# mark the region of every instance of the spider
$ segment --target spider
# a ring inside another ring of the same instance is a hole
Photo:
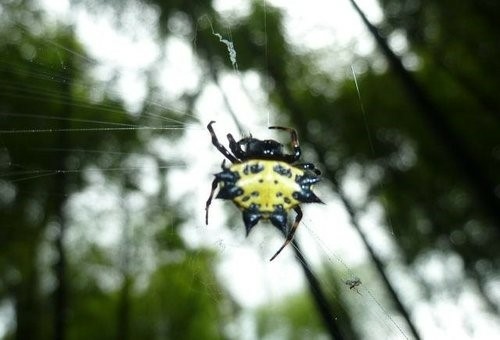
[[[223,145],[219,141],[212,126],[216,122],[212,121],[206,126],[210,133],[213,145],[233,164],[227,167],[225,158],[221,164],[222,171],[216,174],[212,183],[210,195],[206,203],[206,222],[208,226],[208,214],[215,190],[220,187],[216,198],[230,200],[242,211],[247,236],[255,225],[261,220],[268,220],[286,236],[285,242],[269,261],[272,261],[292,240],[303,214],[299,204],[304,203],[323,203],[312,190],[312,185],[320,180],[320,171],[311,163],[296,163],[301,155],[301,151],[296,130],[292,128],[277,126],[272,126],[268,128],[286,131],[290,133],[293,153],[289,154],[284,153],[282,144],[274,140],[261,140],[251,137],[245,137],[237,142],[231,134],[227,135],[230,151]],[[296,217],[290,229],[287,225],[287,214],[292,209],[296,212]]]

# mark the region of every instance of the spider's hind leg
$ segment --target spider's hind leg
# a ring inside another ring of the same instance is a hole
[[[289,231],[287,233],[286,226],[286,212],[282,212],[284,213],[273,217],[280,216],[277,218],[270,217],[271,222],[286,234],[286,239],[283,245],[279,249],[273,256],[270,261],[274,260],[280,253],[292,240],[303,215],[301,208],[298,206],[293,209],[297,214],[295,220]]]

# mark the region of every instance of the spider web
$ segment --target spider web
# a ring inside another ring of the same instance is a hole
[[[222,75],[218,84],[211,82],[202,89],[201,74],[205,71],[192,49],[194,43],[183,36],[183,16],[173,23],[176,32],[166,45],[165,57],[154,46],[154,33],[146,29],[132,38],[127,37],[131,32],[120,32],[105,23],[113,20],[107,16],[101,19],[84,12],[78,20],[79,39],[91,36],[90,25],[104,25],[98,30],[113,32],[110,37],[101,36],[102,43],[85,42],[94,55],[85,57],[75,48],[59,44],[50,37],[42,37],[43,44],[25,47],[32,77],[63,84],[72,80],[63,71],[83,65],[90,68],[94,80],[73,84],[91,91],[96,105],[102,112],[102,118],[84,120],[58,117],[46,112],[21,113],[1,111],[1,120],[16,121],[16,129],[0,129],[2,166],[2,199],[7,203],[16,196],[15,183],[28,183],[34,187],[41,181],[57,176],[82,177],[86,185],[70,193],[54,190],[46,194],[50,197],[66,195],[65,213],[68,217],[67,248],[74,263],[83,258],[95,244],[105,250],[116,272],[128,272],[136,277],[136,290],[146,289],[156,268],[165,261],[181,260],[174,250],[167,259],[158,257],[150,242],[163,229],[173,237],[179,233],[188,244],[187,261],[193,291],[203,290],[215,305],[221,302],[227,290],[244,309],[225,332],[234,337],[256,338],[255,310],[264,305],[274,310],[288,298],[305,290],[306,284],[290,248],[285,249],[273,263],[267,260],[282,243],[281,235],[261,223],[247,239],[238,212],[225,207],[227,202],[214,202],[211,208],[209,227],[204,225],[204,206],[212,174],[219,169],[221,157],[210,145],[206,122],[216,120],[215,129],[221,137],[230,132],[250,133],[259,138],[283,138],[267,130],[270,121],[282,120],[271,108],[267,94],[272,86],[254,75],[238,71],[238,46],[224,33],[230,26],[219,30],[210,24],[213,38],[226,47],[234,72]],[[302,254],[318,269],[326,263],[325,272],[336,276],[320,275],[319,280],[327,296],[342,310],[362,321],[361,334],[366,338],[410,338],[401,317],[387,304],[382,285],[367,263],[363,246],[349,225],[349,217],[339,200],[327,189],[319,187],[319,193],[327,205],[308,207],[296,237],[300,241]],[[112,133],[137,133],[147,141],[145,149],[139,152],[103,147],[92,149],[46,147],[44,141],[63,131],[78,138],[96,136],[100,138]],[[81,168],[78,158],[65,167],[38,168],[17,161],[12,140],[19,140],[30,137],[29,150],[38,156],[69,152],[83,157],[111,157]],[[184,84],[163,82],[165,99],[145,98],[132,93],[146,94],[147,80],[140,76],[148,67],[158,72],[166,69],[163,79],[185,79]],[[208,277],[198,261],[205,247],[215,249],[218,258],[217,279],[227,284],[222,288],[213,277]],[[39,265],[48,272],[54,259],[53,241],[56,227],[46,229]],[[43,55],[48,50],[64,55],[69,52],[75,64],[68,67],[61,56],[58,69],[46,68]],[[100,270],[96,275],[103,289],[116,290],[122,283],[122,276]],[[13,328],[13,307],[5,302],[0,309],[0,331]],[[137,58],[141,60],[140,66],[119,62],[123,56],[145,48],[156,56],[145,61],[143,52]],[[127,114],[101,102],[104,94],[125,100]],[[30,98],[43,97],[44,89],[24,87],[12,90]],[[111,56],[103,54],[107,39],[124,49]],[[160,213],[170,203],[180,214],[189,217],[179,225],[173,213]],[[346,191],[355,192],[364,189],[354,174],[351,181],[345,183]],[[147,107],[148,124],[133,122],[143,104]],[[390,249],[391,237],[380,231],[372,234]],[[49,273],[44,276],[44,290],[54,289],[54,277]],[[114,114],[127,115],[126,122],[117,123],[107,119]],[[198,92],[194,105],[182,99],[184,94]],[[69,122],[69,128],[44,127],[60,120]],[[373,215],[364,217],[363,224],[375,230]],[[123,186],[131,182],[141,189],[125,192]],[[171,192],[161,193],[159,183],[166,181]],[[29,27],[19,26],[22,35],[32,36]],[[374,206],[372,213],[383,215],[383,207]],[[134,44],[138,36],[149,43],[139,46]],[[150,204],[161,194],[164,204]],[[77,106],[85,103],[72,99],[69,105]],[[117,165],[112,160],[112,155],[123,158]],[[342,323],[340,313],[330,317]],[[34,220],[42,213],[33,208]],[[273,46],[266,46],[266,53],[273,53]],[[284,339],[286,331],[273,334]],[[131,9],[144,13],[144,7]],[[187,80],[186,74],[196,74]],[[267,112],[260,116],[254,112]]]
[[[118,185],[103,185],[104,178],[108,172],[117,172],[119,177],[138,177],[141,182],[148,177],[158,178],[157,169],[169,169],[172,182],[185,183],[187,178],[191,178],[202,172],[208,159],[198,160],[197,164],[188,164],[190,159],[198,159],[200,149],[184,151],[184,155],[169,155],[172,159],[185,158],[177,166],[175,160],[172,165],[162,166],[147,156],[130,153],[123,165],[116,167],[105,167],[99,166],[82,169],[77,167],[69,168],[34,169],[24,164],[17,164],[16,159],[12,159],[9,147],[5,147],[4,151],[9,159],[9,171],[5,177],[12,183],[42,180],[47,177],[56,176],[68,176],[84,174],[90,184],[84,190],[71,195],[67,209],[72,217],[67,240],[69,246],[83,237],[77,225],[92,225],[88,217],[103,214],[107,215],[99,223],[83,232],[89,239],[89,244],[97,243],[120,254],[131,244],[131,239],[140,235],[142,240],[134,244],[131,251],[124,256],[132,259],[137,251],[147,249],[145,245],[156,231],[154,227],[138,230],[138,222],[134,223],[133,219],[140,221],[149,218],[143,211],[148,195],[123,195]],[[94,127],[62,128],[44,128],[37,126],[30,126],[28,122],[21,128],[0,131],[3,137],[30,135],[43,139],[45,135],[67,132],[73,134],[124,132],[148,131],[161,130],[168,134],[172,130],[183,129],[187,141],[203,139],[206,134],[203,122],[213,118],[213,114],[203,118],[203,113],[196,114],[149,101],[148,104],[169,111],[180,111],[184,118],[190,118],[194,123],[188,123],[155,113],[150,113],[152,126],[132,125],[123,125],[97,120],[81,120],[69,118],[60,118],[48,115],[36,114],[38,118],[48,120],[67,120],[72,123],[88,123]],[[212,221],[210,231],[202,225],[202,221],[196,219],[187,223],[197,226],[184,231],[185,237],[192,240],[193,244],[208,244],[216,247],[223,257],[228,252],[243,248],[248,252],[251,247],[247,245],[248,239],[236,238],[224,228],[225,220],[221,209],[213,208]],[[94,59],[82,56],[77,51],[46,39],[45,46],[35,46],[33,55],[40,55],[46,48],[72,54],[77,63],[89,64],[96,68],[107,68],[102,63]],[[228,97],[233,103],[240,95],[231,90],[234,83],[245,84],[244,76],[237,73],[236,77],[230,74],[222,82],[220,91],[222,112],[227,111]],[[261,267],[260,261],[267,257],[270,249],[274,249],[282,241],[277,237],[270,246],[266,240],[270,233],[266,232],[264,237],[257,235],[251,239],[249,244],[256,243],[262,252],[258,257],[257,267]],[[272,286],[273,278],[261,284],[260,291],[266,291],[278,301],[285,291],[301,288],[297,284]],[[158,263],[154,260],[154,254],[150,252],[146,257],[149,261],[140,264],[142,270],[137,273],[137,268],[132,269],[139,277],[138,282],[145,284]],[[228,55],[236,73],[237,69],[236,49],[231,41],[215,31],[212,26],[212,33],[223,44],[227,45]],[[334,253],[323,244],[323,251],[329,254],[330,264],[341,264],[347,274],[342,280],[341,285],[354,276],[353,271]],[[213,283],[202,280],[203,287],[216,303],[222,293]],[[390,316],[384,309],[377,311],[372,311],[383,325],[387,326]],[[223,124],[228,120],[222,113],[217,127],[221,132],[235,129],[231,124]],[[252,131],[258,130],[268,134],[262,121],[244,122],[244,126],[253,126]],[[118,284],[116,279],[102,274],[101,283],[111,289]],[[94,154],[112,153],[114,151],[98,150],[67,149],[66,151]],[[39,67],[40,77],[46,77],[44,65],[38,62],[43,58],[34,56],[31,63]],[[193,280],[197,280],[199,271],[193,255],[193,261],[188,260],[188,267],[192,269]],[[223,263],[221,275],[230,280],[227,273],[239,262],[242,256],[233,255],[237,262],[225,269]],[[4,115],[19,120],[33,118],[28,114],[8,113]],[[263,269],[266,275],[285,275],[275,267]],[[34,148],[37,153],[54,153],[62,150],[52,148]],[[316,245],[321,243],[321,238],[314,234],[313,228],[307,227]],[[112,96],[121,97],[124,89],[117,88],[110,91]],[[201,206],[199,198],[196,205],[191,206],[187,205],[182,208],[192,211]],[[132,113],[138,104],[130,100],[127,105]],[[126,75],[120,77],[135,77],[125,68],[119,72]],[[76,250],[71,256],[77,258],[83,255],[84,250]],[[288,272],[294,264],[289,258],[284,268]],[[306,218],[307,223],[317,226],[323,223]],[[361,298],[366,291],[363,285],[357,292]],[[71,79],[62,77],[54,80],[61,83]],[[96,205],[90,203],[97,200],[110,203]],[[173,201],[180,198],[187,193],[179,193],[177,198],[174,193]],[[48,70],[48,76],[56,74],[59,70]],[[117,267],[135,265],[118,262]],[[127,222],[116,224],[115,219],[123,219]],[[296,272],[294,282],[302,282]],[[67,68],[61,57],[61,69]],[[22,27],[25,34],[31,34],[26,27]],[[329,286],[328,280],[323,280],[323,286]],[[380,306],[379,302],[370,294],[373,300]],[[194,190],[185,184],[186,190]],[[346,291],[358,300],[358,296]],[[88,236],[99,234],[98,238]],[[75,212],[83,209],[83,214]],[[64,193],[55,191],[55,195]],[[336,299],[333,291],[331,297]],[[109,70],[100,71],[105,74]],[[104,87],[97,84],[97,88]],[[246,98],[247,103],[252,103]],[[181,42],[173,42],[174,45]]]

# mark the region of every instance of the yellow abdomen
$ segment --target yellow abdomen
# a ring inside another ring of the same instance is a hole
[[[248,208],[254,204],[262,214],[262,218],[267,218],[279,205],[286,211],[296,206],[300,203],[294,196],[294,192],[300,192],[301,188],[295,179],[304,175],[304,171],[289,164],[281,161],[269,160],[250,160],[245,162],[232,165],[229,170],[239,175],[239,179],[234,184],[244,192],[233,199],[234,203],[243,210]]]

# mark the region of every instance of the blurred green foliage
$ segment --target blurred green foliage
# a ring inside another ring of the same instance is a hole
[[[232,318],[232,302],[213,274],[214,253],[200,249],[191,252],[180,236],[179,229],[184,220],[177,214],[178,208],[167,200],[166,176],[168,164],[147,150],[147,142],[155,137],[154,132],[135,130],[135,126],[148,126],[156,108],[146,107],[148,114],[132,115],[126,112],[123,104],[110,89],[112,84],[102,87],[90,74],[92,62],[76,39],[72,27],[53,23],[31,1],[1,4],[2,15],[10,18],[0,24],[0,110],[1,128],[0,229],[0,304],[13,306],[14,316],[5,338],[29,339],[56,338],[59,331],[67,339],[111,338],[130,339],[184,338],[189,339],[219,339],[224,337],[224,320]],[[157,168],[155,181],[162,186],[155,197],[142,189],[140,170],[129,167],[133,158],[151,159]],[[73,207],[95,186],[100,180],[107,190],[102,195],[119,203],[111,207],[92,207],[92,197],[75,211]],[[88,239],[87,229],[101,232],[106,226],[118,229],[119,243],[111,247],[93,243],[100,238]],[[137,212],[128,200],[149,199],[148,207]],[[61,290],[61,279],[66,291],[63,305],[54,304],[56,294]],[[63,277],[56,269],[62,254],[66,259]],[[65,234],[63,253],[56,246],[63,230]],[[163,109],[161,115],[166,119],[179,115]],[[151,258],[154,251],[154,266],[145,266],[146,258]],[[171,133],[168,138],[176,138],[178,134]]]

